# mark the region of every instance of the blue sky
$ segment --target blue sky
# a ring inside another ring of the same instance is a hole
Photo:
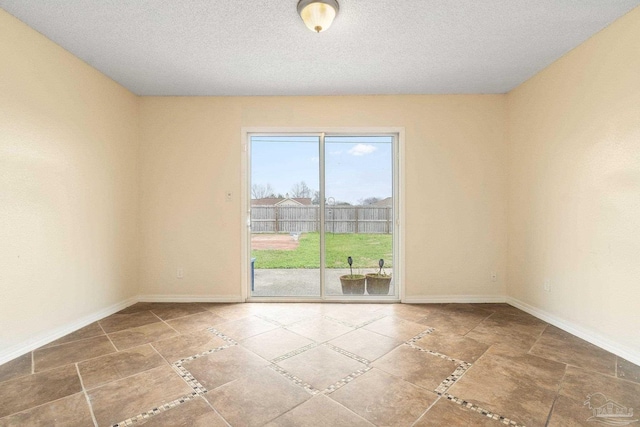
[[[332,197],[336,200],[354,204],[365,198],[372,197],[386,198],[392,195],[392,137],[351,137],[327,136],[325,140],[326,186],[326,198]],[[303,180],[312,190],[319,190],[319,137],[287,136],[275,137],[253,136],[251,142],[251,164],[252,184],[270,185],[276,193],[290,193],[293,185]]]

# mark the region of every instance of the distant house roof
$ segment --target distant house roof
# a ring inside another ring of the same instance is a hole
[[[270,206],[286,204],[293,205],[299,205],[308,206],[312,205],[311,198],[264,198],[260,199],[251,199],[251,206]]]
[[[391,207],[393,204],[393,198],[391,197],[387,197],[387,198],[380,200],[372,204],[371,205],[371,206],[380,207]]]
[[[280,198],[262,198],[260,199],[251,199],[251,205],[254,206],[270,206],[274,205],[280,201],[284,199]]]

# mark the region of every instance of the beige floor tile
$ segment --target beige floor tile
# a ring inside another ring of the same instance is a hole
[[[553,407],[552,413],[546,426],[551,427],[579,427],[606,425],[595,422],[590,422],[589,418],[593,415],[591,410],[584,403],[586,396],[583,399],[581,403],[575,402],[564,396],[557,396],[556,400]]]
[[[109,334],[109,336],[113,343],[119,350],[123,350],[152,342],[163,340],[178,335],[176,331],[163,322],[158,323],[154,323],[113,333]]]
[[[166,361],[148,344],[142,346],[104,356],[78,363],[78,368],[86,389],[91,389],[105,384],[120,379],[146,371],[159,366],[166,365]]]
[[[617,377],[638,383],[640,383],[640,366],[634,364],[622,358],[618,357],[617,360]]]
[[[116,350],[107,336],[105,335],[59,345],[57,346],[34,350],[34,367],[36,372],[47,370],[52,368],[93,358],[103,355],[116,352]]]
[[[254,316],[250,316],[244,318],[219,324],[214,328],[231,338],[237,341],[240,341],[253,336],[278,328],[278,326]]]
[[[529,351],[545,329],[548,324],[536,318],[523,316],[517,316],[501,313],[494,313],[468,333],[466,337],[471,338],[489,345],[498,344],[505,346],[509,346],[522,351]]]
[[[315,315],[322,315],[328,310],[329,306],[334,306],[339,305],[335,303],[323,302],[298,302],[296,303],[279,303],[281,309],[289,310],[292,309],[296,311],[303,311]]]
[[[402,341],[372,332],[366,329],[360,328],[339,337],[328,342],[333,345],[370,361],[373,361],[386,354],[402,343]]]
[[[183,363],[208,390],[207,396],[216,396],[235,425],[305,426],[398,425],[452,425],[503,425],[431,391],[456,368],[454,363],[401,344],[432,326],[436,330],[415,342],[423,348],[474,364],[448,391],[452,395],[531,427],[545,424],[564,427],[600,424],[589,420],[596,406],[608,403],[622,407],[640,409],[640,367],[572,336],[506,304],[284,304],[185,304],[139,303],[35,350],[36,369],[48,369],[32,375],[32,352],[0,366],[0,427],[30,425],[93,425],[80,377],[94,400],[102,425],[118,422],[194,392],[168,363],[216,349],[213,353]],[[227,426],[227,421],[201,396],[144,420],[145,426]],[[303,347],[308,350],[277,364],[316,388],[323,388],[366,366],[333,350],[337,347],[371,361],[373,368],[326,395],[313,396],[270,367],[268,361]],[[219,350],[231,344],[205,329],[211,326],[222,329],[240,344]],[[113,338],[119,353],[111,345],[105,353],[106,338]],[[310,400],[295,403],[296,395]],[[163,322],[153,311],[169,320]],[[361,326],[356,330],[344,323]],[[270,401],[274,407],[261,408]],[[584,404],[591,394],[590,407]],[[104,335],[103,323],[110,337]]]
[[[439,304],[432,308],[430,313],[424,319],[420,320],[420,323],[433,328],[438,332],[450,334],[464,335],[480,324],[483,320],[490,316],[493,312],[482,309],[475,309],[466,304],[459,305],[447,304]]]
[[[373,427],[373,424],[324,395],[321,394],[316,396],[267,424],[266,427],[368,427]]]
[[[419,323],[432,327],[441,332],[451,334],[464,335],[493,313],[494,312],[478,308],[474,308],[472,304],[429,304],[429,310],[426,317],[420,320]]]
[[[242,306],[249,308],[253,316],[254,315],[264,316],[270,313],[280,312],[284,310],[289,311],[295,311],[297,307],[302,304],[271,302],[273,303],[246,303]]]
[[[321,317],[302,321],[287,327],[287,329],[317,342],[324,342],[328,341],[355,329],[332,320]]]
[[[451,303],[444,305],[443,309],[447,312],[454,314],[459,313],[473,313],[487,317],[494,313],[496,310],[488,310],[485,308],[485,304],[458,303],[457,303]]]
[[[95,322],[91,324],[65,336],[39,348],[45,348],[62,344],[85,339],[103,335],[105,335],[105,333],[98,323],[99,322]]]
[[[329,306],[333,307],[339,304],[323,303],[273,303],[273,307],[277,309],[265,311],[263,309],[255,314],[266,315],[275,311],[282,313],[286,313],[303,314],[308,317],[322,316],[329,310]],[[259,304],[260,308],[272,304]]]
[[[136,423],[135,426],[143,425],[146,427],[227,427],[228,425],[211,407],[202,397],[197,397],[162,413]]]
[[[0,383],[0,418],[40,405],[80,392],[82,389],[75,365],[67,365],[62,367],[53,369],[46,371],[13,379]]]
[[[136,375],[112,382],[87,392],[97,421],[100,426],[114,424],[150,410],[160,405],[190,394],[193,390],[186,383],[170,366],[164,365]]]
[[[318,346],[295,356],[281,361],[276,364],[281,368],[303,380],[317,390],[323,390],[354,372],[366,367],[366,365],[339,353],[324,346]]]
[[[443,304],[389,304],[377,311],[394,317],[413,322],[418,323],[433,311]]]
[[[173,328],[179,332],[184,334],[207,329],[207,328],[214,327],[219,324],[227,322],[227,320],[210,312],[205,310],[204,312],[194,314],[172,320],[168,320],[167,323]]]
[[[492,313],[487,314],[482,312],[466,311],[455,311],[457,312],[447,311],[445,307],[435,310],[420,321],[421,324],[433,328],[437,331],[444,334],[459,335],[464,335],[480,324],[484,320]]]
[[[261,368],[270,364],[266,360],[239,346],[234,346],[184,363],[183,367],[189,371],[202,385],[210,391],[220,386],[239,378],[253,374]]]
[[[242,341],[241,345],[268,360],[270,360],[311,344],[313,344],[313,341],[285,329],[279,328],[249,338]]]
[[[433,391],[449,376],[455,371],[458,365],[446,359],[426,353],[410,347],[406,345],[402,345],[373,363],[372,366],[413,384],[427,389]]]
[[[630,419],[638,419],[637,408],[640,408],[640,384],[597,373],[576,367],[569,366],[562,382],[559,399],[555,403],[549,426],[592,425],[604,424],[587,420],[594,415],[593,409],[606,405],[608,401],[626,408],[634,408],[634,416]]]
[[[472,410],[464,406],[453,402],[442,396],[429,410],[426,414],[415,423],[413,427],[438,427],[449,426],[472,427],[496,427],[505,426],[502,422],[488,417],[478,412]]]
[[[127,313],[117,313],[100,320],[99,323],[107,334],[154,323],[161,322],[159,318],[150,311],[139,311],[141,312]]]
[[[15,378],[31,374],[32,370],[32,354],[33,353],[29,352],[4,364],[0,365],[0,382],[6,381]]]
[[[207,330],[202,330],[188,334],[175,336],[164,340],[155,342],[151,345],[170,363],[211,350],[227,345],[229,343]]]
[[[333,304],[327,304],[321,314],[333,317],[345,315],[357,315],[369,313],[379,312],[384,305],[385,304],[371,304],[349,303],[337,303]]]
[[[551,409],[557,391],[565,371],[566,365],[553,361],[526,354],[519,353],[507,348],[498,348],[492,347],[448,390],[449,394],[473,403],[482,408],[524,424],[529,427],[544,426]]]
[[[207,311],[203,306],[193,303],[171,303],[167,304],[164,304],[151,308],[151,312],[165,321]]]
[[[424,325],[405,320],[392,316],[388,316],[365,326],[364,329],[398,340],[403,341],[403,342],[410,339],[429,328]]]
[[[379,311],[378,307],[365,304],[352,304],[346,305],[346,304],[340,307],[336,307],[326,313],[326,316],[339,321],[345,322],[355,327],[381,318],[385,316],[385,313]]]
[[[317,310],[313,309],[297,308],[289,309],[285,307],[278,307],[280,308],[258,314],[264,318],[276,322],[281,325],[290,325],[301,321],[307,319],[320,316],[318,315]]]
[[[206,394],[206,398],[219,413],[233,426],[261,426],[312,397],[302,388],[297,386],[274,371],[270,368],[263,368],[253,374],[234,381]]]
[[[215,314],[228,320],[228,321],[241,319],[253,315],[256,310],[250,305],[246,303],[211,303],[209,304],[201,304],[202,307]]]
[[[474,306],[489,311],[502,313],[507,314],[525,316],[530,316],[529,314],[515,307],[505,303],[482,303],[480,304],[474,304]]]
[[[132,305],[124,309],[117,312],[116,314],[131,314],[140,312],[145,311],[149,311],[153,308],[158,306],[163,303],[140,302]]]
[[[51,427],[93,427],[94,425],[87,400],[84,393],[78,393],[73,395],[51,402],[5,418],[0,419],[0,427],[50,426]]]
[[[466,337],[452,334],[446,334],[435,331],[430,334],[426,335],[415,342],[416,345],[424,349],[440,353],[448,356],[452,358],[472,363],[488,350],[489,346],[485,344]]]
[[[616,369],[616,356],[613,354],[553,326],[549,325],[528,353],[556,361],[609,375],[615,375]]]
[[[376,425],[381,426],[411,426],[420,416],[436,399],[437,395],[376,369],[372,369],[329,395],[329,397]]]
[[[328,306],[334,306],[337,304],[317,303],[284,303],[280,306],[283,309],[289,310],[291,306],[295,311],[301,311],[308,314],[312,316],[321,315],[325,313],[328,309]]]
[[[18,413],[5,418],[0,419],[0,427],[48,426],[57,427],[94,427],[93,420],[87,399],[83,393],[78,393],[73,395]]]

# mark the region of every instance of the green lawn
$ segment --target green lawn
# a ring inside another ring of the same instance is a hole
[[[392,236],[387,234],[333,234],[327,233],[325,238],[326,252],[326,268],[348,268],[347,257],[351,255],[355,274],[356,269],[377,267],[379,258],[385,259],[385,268],[392,268]],[[256,258],[255,268],[267,269],[284,268],[320,268],[320,254],[319,233],[305,233],[300,236],[300,243],[298,248],[294,250],[252,250],[252,257]]]

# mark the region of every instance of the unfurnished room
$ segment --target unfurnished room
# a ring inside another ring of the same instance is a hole
[[[19,426],[308,426],[640,426],[640,0],[423,0],[192,0],[188,1],[0,0],[0,427]]]

